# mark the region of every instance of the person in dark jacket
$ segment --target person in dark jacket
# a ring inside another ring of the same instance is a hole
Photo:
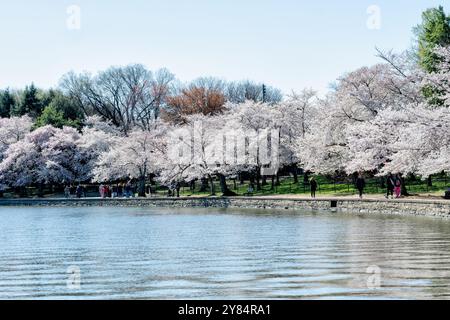
[[[386,184],[387,188],[387,192],[386,197],[388,200],[390,195],[392,199],[394,195],[395,180],[394,176],[391,174],[389,174],[387,178]]]
[[[71,184],[69,192],[70,193],[70,197],[72,197],[72,198],[76,196],[76,188],[73,184],[72,186]]]
[[[312,198],[315,198],[316,197],[316,193],[318,185],[316,180],[315,180],[313,176],[310,181],[311,195]]]
[[[132,186],[130,180],[126,185],[124,189],[125,189],[125,197],[127,198],[132,197]]]
[[[78,185],[76,189],[76,196],[77,198],[81,198],[83,194],[83,187],[80,185]]]
[[[363,174],[359,174],[357,179],[356,180],[356,186],[359,192],[359,197],[362,199],[365,186],[365,180],[362,175]]]

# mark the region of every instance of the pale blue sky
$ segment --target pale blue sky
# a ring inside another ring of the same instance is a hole
[[[33,82],[38,86],[46,88],[57,85],[59,78],[65,73],[71,70],[78,72],[85,70],[93,72],[115,65],[142,63],[151,69],[167,67],[183,82],[202,76],[215,76],[230,80],[251,79],[276,86],[287,92],[310,86],[324,93],[330,83],[342,74],[364,65],[376,63],[375,47],[400,51],[411,46],[412,27],[420,21],[421,12],[429,7],[448,4],[445,9],[450,10],[450,1],[416,0],[315,0],[311,1],[295,0],[186,0],[132,0],[124,1],[102,0],[0,0],[0,88],[9,87],[17,88]],[[78,5],[81,9],[81,29],[77,31],[69,30],[66,26],[67,15],[66,10],[69,5]],[[368,15],[366,11],[370,5],[378,5],[381,10],[381,30],[370,30],[366,25]]]

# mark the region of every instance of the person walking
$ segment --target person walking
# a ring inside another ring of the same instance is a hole
[[[118,194],[118,187],[117,185],[113,185],[112,188],[112,198],[117,198]]]
[[[76,196],[77,198],[81,198],[83,193],[83,189],[81,185],[78,185],[76,189]]]
[[[394,189],[395,196],[397,199],[401,197],[401,191],[402,183],[401,179],[399,175],[397,175],[395,180],[395,184]]]
[[[121,183],[119,183],[118,188],[118,197],[123,197],[123,184]]]
[[[126,186],[125,187],[125,197],[128,198],[132,196],[132,189],[131,182],[127,182]]]
[[[392,200],[394,196],[395,180],[394,176],[391,174],[389,174],[387,178],[386,184],[387,188],[387,193],[385,197],[387,198],[385,199],[389,199],[389,196],[391,196]]]
[[[361,200],[363,198],[363,194],[365,186],[365,180],[362,175],[363,174],[359,174],[357,179],[356,180],[356,186],[359,192],[359,196]]]
[[[76,193],[76,187],[73,185],[70,186],[70,192],[69,190],[70,196],[68,197],[73,198],[74,198]]]
[[[310,181],[311,196],[312,198],[316,198],[316,193],[318,185],[317,182],[313,176]]]
[[[65,198],[69,198],[70,196],[70,189],[69,185],[66,185],[64,189]]]

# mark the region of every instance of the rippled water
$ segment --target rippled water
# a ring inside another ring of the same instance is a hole
[[[0,299],[17,298],[62,299],[204,299],[352,298],[387,299],[393,298],[422,299],[450,297],[450,222],[426,218],[390,217],[377,215],[361,216],[351,214],[251,210],[111,208],[0,208]],[[80,270],[80,286],[71,286],[77,278],[69,273],[77,268]]]

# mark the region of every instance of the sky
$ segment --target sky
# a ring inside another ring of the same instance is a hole
[[[62,75],[70,71],[95,73],[113,66],[141,63],[152,70],[166,67],[182,81],[189,81],[202,76],[213,76],[228,80],[249,79],[278,87],[285,93],[311,87],[322,93],[327,91],[330,84],[343,74],[363,66],[381,62],[376,56],[375,48],[403,51],[411,46],[413,38],[412,28],[421,21],[421,12],[427,8],[442,5],[449,12],[450,2],[429,0],[307,0],[159,0],[129,0],[125,1],[105,0],[0,0],[0,88],[20,88],[32,82],[43,88],[56,87]]]

